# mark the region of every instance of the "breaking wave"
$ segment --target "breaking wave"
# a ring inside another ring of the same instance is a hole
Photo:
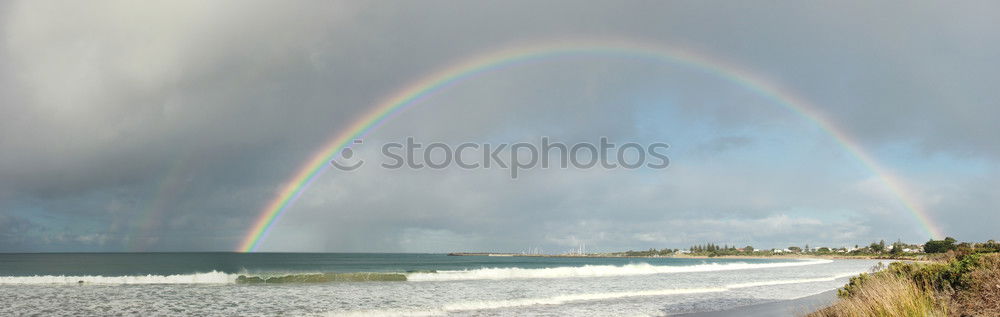
[[[11,284],[234,284],[323,283],[338,282],[427,281],[489,280],[522,279],[585,278],[696,272],[705,272],[785,267],[822,264],[833,262],[828,260],[808,260],[802,261],[771,263],[734,263],[720,264],[716,263],[687,266],[658,266],[645,263],[631,264],[619,266],[607,265],[589,265],[577,267],[530,268],[485,268],[465,270],[441,271],[418,271],[391,273],[356,272],[352,273],[294,273],[280,272],[251,274],[247,273],[228,273],[215,271],[202,273],[167,275],[102,276],[98,275],[72,276],[0,276],[0,285]]]
[[[441,271],[434,273],[415,273],[407,274],[407,280],[414,281],[438,281],[471,280],[535,279],[552,278],[575,278],[643,275],[675,273],[704,272],[772,268],[823,264],[833,262],[830,260],[806,260],[790,262],[770,263],[734,263],[720,264],[716,263],[687,266],[658,266],[645,263],[630,264],[621,266],[605,265],[589,265],[577,267],[560,267],[531,269],[521,268],[487,268],[467,270]]]
[[[102,276],[98,275],[76,276],[55,276],[51,275],[39,276],[8,276],[0,277],[0,285],[31,284],[90,284],[107,285],[130,284],[265,284],[292,283],[362,282],[375,281],[406,281],[406,276],[402,273],[284,273],[236,274],[213,271],[206,273],[201,273],[169,275]]]
[[[339,312],[327,313],[331,316],[434,316],[445,315],[455,312],[485,310],[528,306],[541,305],[559,305],[572,302],[605,300],[632,297],[666,296],[673,295],[723,292],[735,289],[764,286],[834,281],[838,279],[856,275],[861,272],[855,272],[818,278],[802,279],[776,280],[750,283],[728,284],[721,287],[677,289],[663,289],[620,292],[569,294],[550,297],[536,298],[527,298],[491,301],[475,301],[446,304],[437,308],[424,310],[390,310]]]
[[[357,273],[324,273],[302,274],[296,274],[273,276],[251,276],[241,275],[237,277],[236,282],[249,284],[256,283],[317,283],[340,282],[358,282],[381,281],[407,281],[406,275],[399,273],[377,273],[359,272]]]
[[[853,273],[848,273],[835,275],[827,277],[801,279],[779,280],[743,283],[731,284],[726,285],[726,287],[731,289],[740,288],[744,288],[766,286],[792,284],[833,281],[838,279],[855,276],[864,272],[855,272]]]
[[[476,301],[447,304],[435,309],[427,310],[387,310],[369,311],[335,312],[329,313],[330,316],[431,316],[446,315],[452,312],[471,311],[506,308],[540,305],[559,305],[571,302],[604,300],[631,297],[652,296],[661,296],[718,292],[725,292],[726,288],[693,288],[691,289],[668,289],[619,292],[572,294],[541,298],[528,298],[492,301]]]
[[[39,276],[8,276],[0,277],[0,285],[5,284],[229,284],[235,282],[238,275],[215,271],[205,273],[184,274],[172,275],[146,275],[124,276],[102,276],[98,275],[76,276],[55,276],[51,275]]]

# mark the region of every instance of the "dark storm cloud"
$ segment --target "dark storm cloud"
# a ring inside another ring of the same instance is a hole
[[[930,155],[984,160],[990,167],[1000,158],[1000,140],[994,137],[998,92],[991,87],[998,72],[994,3],[173,2],[155,5],[124,2],[78,3],[12,2],[1,4],[0,42],[0,246],[8,250],[121,249],[140,235],[151,250],[231,249],[261,209],[299,165],[330,137],[397,88],[456,60],[520,41],[551,41],[566,38],[631,37],[679,47],[689,47],[747,67],[813,101],[835,122],[871,149],[911,144]],[[811,236],[817,227],[837,227],[821,243],[873,237],[869,229],[891,221],[898,212],[892,200],[864,181],[837,177],[837,171],[823,171],[832,162],[818,161],[785,173],[754,164],[750,171],[733,158],[714,161],[716,165],[671,167],[669,181],[641,183],[643,176],[598,173],[540,173],[512,184],[501,172],[382,174],[377,170],[337,178],[326,174],[283,220],[266,246],[287,250],[446,250],[462,239],[475,248],[519,249],[533,243],[566,248],[585,240],[611,247],[682,245],[730,236],[757,243],[786,243]],[[710,121],[713,129],[732,129],[732,133],[678,148],[703,153],[764,151],[775,141],[743,135],[796,118],[747,97],[736,88],[667,66],[653,66],[626,61],[542,64],[500,73],[443,93],[432,101],[433,109],[406,112],[406,116],[373,136],[385,140],[411,135],[452,142],[531,139],[539,134],[584,141],[597,137],[647,138],[637,87],[668,87],[683,118]],[[961,209],[963,215],[991,216],[998,203],[974,181],[954,181],[968,195],[951,194],[932,204],[940,209]],[[988,229],[961,221],[947,223],[955,231],[986,239]],[[789,224],[756,236],[745,224]],[[892,232],[904,237],[921,236],[908,228]],[[846,211],[851,215],[830,220],[825,214]],[[927,180],[922,192],[942,192]],[[882,214],[872,210],[885,207],[897,213]]]

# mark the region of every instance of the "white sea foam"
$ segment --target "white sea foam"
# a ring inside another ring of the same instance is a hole
[[[82,282],[84,284],[226,284],[235,283],[238,274],[230,274],[222,272],[213,271],[211,272],[203,273],[168,275],[144,275],[122,276],[55,276],[51,275],[39,276],[6,276],[0,277],[0,285],[9,284],[79,284]]]
[[[861,272],[853,272],[818,278],[777,280],[748,283],[729,284],[722,287],[708,288],[668,289],[645,290],[621,292],[569,294],[542,298],[530,298],[490,301],[476,301],[447,304],[437,308],[424,310],[371,310],[347,312],[330,312],[328,316],[433,316],[446,315],[453,312],[485,310],[540,305],[560,305],[572,302],[604,300],[633,297],[666,296],[673,295],[723,292],[740,288],[833,281],[859,274]]]
[[[720,292],[725,292],[727,288],[693,288],[691,289],[670,289],[648,290],[621,292],[572,294],[541,298],[528,298],[492,301],[475,301],[447,304],[437,309],[408,311],[402,310],[363,311],[347,312],[335,312],[328,315],[333,316],[431,316],[444,315],[451,312],[471,311],[542,305],[559,305],[571,302],[615,299],[631,297],[656,296]]]
[[[687,266],[658,266],[645,263],[631,264],[619,266],[605,265],[591,265],[576,267],[560,267],[531,269],[521,268],[487,268],[467,270],[441,271],[434,273],[407,273],[406,277],[408,281],[500,280],[513,279],[582,278],[626,276],[672,273],[705,272],[788,267],[821,264],[832,262],[828,260],[808,260],[802,261],[771,263],[734,263],[720,264],[716,263]],[[236,283],[239,274],[235,274],[213,271],[205,273],[166,275],[103,276],[98,275],[76,276],[49,275],[39,276],[0,276],[0,285],[23,284],[83,284],[227,284]],[[772,285],[766,283],[785,283],[778,281],[734,284],[732,288]],[[273,273],[269,275],[282,276],[290,273]]]
[[[572,278],[627,276],[672,273],[706,272],[787,267],[832,263],[830,260],[804,260],[800,261],[771,263],[745,263],[741,262],[721,264],[716,263],[687,266],[659,266],[646,263],[629,264],[620,266],[606,265],[589,265],[577,267],[563,267],[528,269],[524,268],[486,268],[469,270],[441,271],[434,273],[411,273],[406,275],[409,281],[442,281],[465,280],[494,280],[517,279]]]
[[[668,289],[645,290],[622,292],[588,293],[570,294],[541,298],[528,298],[492,301],[480,301],[464,302],[447,304],[437,308],[424,310],[373,310],[348,312],[331,312],[329,316],[431,316],[444,315],[454,312],[483,310],[542,305],[560,305],[572,302],[604,300],[633,297],[665,296],[687,294],[726,292],[733,289],[766,286],[833,281],[838,279],[853,276],[860,272],[855,272],[819,278],[778,280],[747,283],[729,284],[722,287],[708,288]]]
[[[807,283],[833,281],[839,279],[858,275],[863,272],[855,272],[851,273],[839,274],[827,277],[804,279],[795,279],[781,280],[765,281],[744,283],[730,284],[726,285],[726,288],[733,289],[766,286]]]

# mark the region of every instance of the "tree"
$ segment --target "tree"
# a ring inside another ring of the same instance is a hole
[[[793,252],[800,252],[803,250],[799,247],[795,246],[792,246],[788,247],[788,249]]]
[[[885,250],[884,241],[881,243],[876,243],[874,242],[870,244],[869,249],[870,249],[875,253],[881,253]]]
[[[744,252],[750,253],[754,252],[754,248],[752,246],[748,245],[749,246],[744,247]]]
[[[971,244],[966,242],[961,242],[963,243],[960,243],[955,246],[955,250],[961,254],[967,254],[972,253],[974,248]]]
[[[988,240],[988,241],[980,245],[980,248],[984,250],[986,252],[1000,252],[1000,244],[993,240]]]
[[[943,253],[956,248],[955,244],[956,240],[950,237],[947,237],[943,240],[936,240],[930,239],[924,246],[924,252],[929,253]]]
[[[899,255],[903,253],[903,249],[904,247],[902,243],[898,241],[897,242],[892,244],[892,248],[890,252],[891,254],[895,255]]]

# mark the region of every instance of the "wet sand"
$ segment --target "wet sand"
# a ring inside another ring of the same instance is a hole
[[[694,317],[719,317],[742,316],[750,317],[781,316],[802,316],[834,303],[837,299],[836,290],[832,290],[822,293],[791,300],[780,301],[739,307],[718,311],[681,314],[671,316]]]

